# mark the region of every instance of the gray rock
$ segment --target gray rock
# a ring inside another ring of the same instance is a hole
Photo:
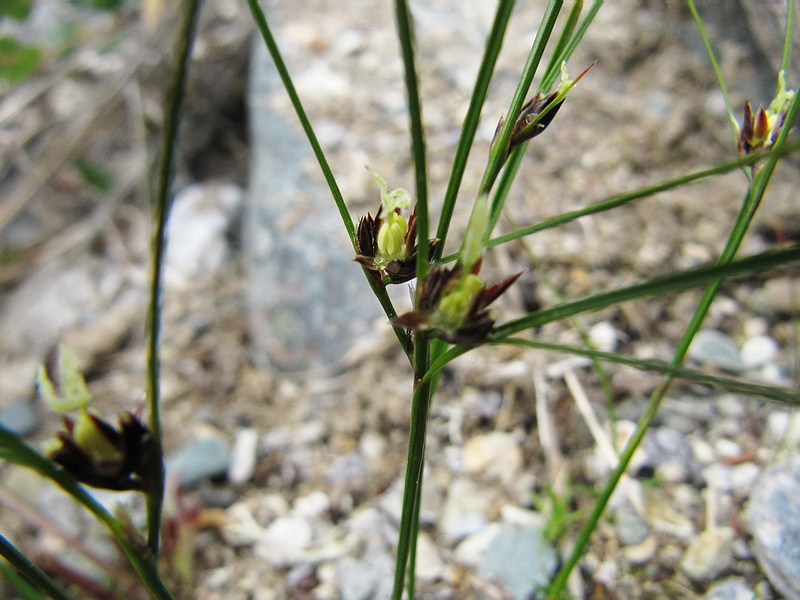
[[[194,485],[205,479],[221,476],[226,474],[229,468],[231,452],[228,444],[218,439],[212,438],[204,438],[183,446],[167,459],[166,464],[167,477],[177,477],[180,485],[186,487]]]
[[[484,579],[504,585],[514,600],[527,600],[538,591],[547,586],[557,566],[557,556],[555,550],[543,539],[541,529],[536,526],[518,526],[506,525],[501,527],[498,533],[488,546],[482,560],[478,566],[477,574]]]
[[[688,351],[689,357],[704,365],[711,366],[733,372],[744,372],[748,367],[741,361],[739,349],[735,342],[726,335],[716,330],[710,329],[703,329],[697,333]]]
[[[753,536],[752,549],[761,567],[773,586],[777,589],[789,600],[800,600],[800,456],[794,456],[770,468],[761,476],[755,488],[745,515],[745,522]]]
[[[649,532],[649,526],[631,507],[626,505],[615,510],[614,514],[617,537],[620,543],[624,546],[636,545],[641,543],[646,539]]]
[[[18,402],[0,410],[0,424],[20,436],[25,436],[33,433],[40,427],[41,421],[38,413],[32,403],[27,401]]]
[[[717,583],[711,586],[703,597],[703,600],[755,600],[756,596],[753,590],[747,586],[745,582],[739,579],[733,578]]]
[[[332,363],[341,358],[351,344],[370,330],[373,322],[381,313],[361,269],[353,260],[355,256],[329,190],[319,177],[308,175],[318,172],[311,150],[293,112],[277,112],[269,100],[272,94],[284,94],[283,87],[260,39],[255,40],[249,94],[252,157],[251,178],[244,225],[244,244],[251,336],[254,342],[254,359],[260,364],[288,370],[302,370]],[[375,188],[375,207],[379,201],[379,191]]]
[[[374,571],[366,562],[350,557],[345,557],[337,563],[337,577],[342,600],[367,600],[372,598],[377,584]]]

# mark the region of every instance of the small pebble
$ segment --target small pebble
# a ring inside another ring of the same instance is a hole
[[[502,483],[508,484],[515,480],[522,466],[523,458],[518,440],[511,434],[497,431],[474,436],[465,443],[462,452],[462,464],[467,473],[475,474],[480,473],[492,479],[499,479]]]
[[[231,453],[230,466],[228,472],[228,479],[231,484],[236,485],[240,485],[249,481],[252,476],[255,469],[258,440],[258,434],[256,430],[251,428],[247,428],[241,430],[236,433]]]
[[[713,584],[707,591],[702,600],[756,600],[755,592],[742,580],[737,578],[732,578],[724,581]]]
[[[746,370],[747,368],[740,358],[740,350],[733,340],[721,332],[711,329],[703,329],[698,332],[688,350],[688,356],[702,365],[716,367],[728,371],[738,373]]]
[[[759,479],[755,487],[745,514],[745,522],[753,538],[751,547],[770,583],[789,600],[800,600],[800,456],[794,456],[768,469]]]
[[[721,527],[706,530],[702,532],[690,543],[681,560],[680,567],[689,578],[698,583],[708,582],[716,578],[730,568],[733,563],[733,544],[734,534],[732,529],[728,527]]]
[[[540,528],[534,527],[502,526],[499,532],[486,549],[485,554],[477,569],[477,574],[488,581],[502,581],[514,600],[526,600],[537,590],[547,585],[558,564],[556,552],[544,539]]]
[[[336,573],[342,600],[367,600],[373,597],[373,594],[377,584],[374,572],[366,562],[350,557],[345,557],[337,562]]]
[[[20,436],[27,436],[37,431],[41,424],[41,420],[37,411],[32,403],[27,401],[18,402],[0,410],[0,424]]]
[[[740,354],[741,361],[748,369],[755,369],[766,365],[776,360],[779,350],[778,343],[770,337],[766,336],[756,336],[747,340],[742,347]]]
[[[166,460],[166,471],[168,476],[177,477],[181,486],[189,487],[198,483],[202,480],[221,476],[226,474],[229,468],[230,460],[230,448],[224,441],[214,438],[204,438],[188,444],[178,450]]]

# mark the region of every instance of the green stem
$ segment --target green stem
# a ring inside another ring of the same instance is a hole
[[[411,139],[411,150],[415,167],[417,248],[416,273],[418,279],[424,278],[429,268],[429,219],[426,148],[421,106],[415,62],[413,23],[407,0],[395,0],[395,10],[398,38],[401,49],[401,54],[405,69],[405,78]]]
[[[674,189],[707,178],[729,172],[742,167],[762,162],[772,157],[781,157],[800,149],[800,140],[793,140],[773,149],[724,162],[709,168],[670,179],[632,191],[610,197],[592,204],[582,209],[566,212],[512,232],[489,240],[486,246],[491,247],[505,243],[576,220],[584,216],[605,212],[637,200],[645,199],[657,193]],[[450,262],[458,258],[458,253],[442,257],[441,262]],[[513,151],[508,163],[511,165],[515,156]],[[497,192],[504,187],[502,178]]]
[[[501,48],[506,29],[516,0],[500,0],[493,24],[487,39],[483,57],[469,105],[462,127],[444,199],[436,237],[440,240],[433,259],[438,260],[442,254],[456,202],[456,198],[462,181],[472,143],[478,127],[481,112]]]
[[[125,526],[96,501],[72,475],[28,446],[20,437],[0,425],[0,458],[7,460],[21,466],[32,469],[58,485],[84,507],[100,522],[105,526],[133,566],[139,577],[155,600],[174,600],[161,578],[157,566],[157,559],[139,533]]]
[[[422,378],[430,367],[430,347],[431,341],[427,332],[414,332],[414,364],[415,376],[411,412],[411,417],[401,519],[393,587],[392,600],[401,600],[406,579],[406,568],[412,558],[416,556],[416,543],[418,531],[419,503],[421,496],[428,414],[435,387],[431,380]],[[409,581],[409,597],[413,598],[414,581]],[[415,567],[412,563],[408,571],[414,573]]]
[[[153,467],[157,472],[149,474],[153,483],[147,494],[147,527],[149,547],[154,556],[158,556],[164,489],[164,474],[162,440],[162,429],[160,417],[159,362],[160,321],[161,317],[161,292],[166,244],[166,230],[172,199],[171,185],[174,167],[178,130],[185,92],[187,76],[199,13],[199,0],[188,0],[185,4],[177,41],[174,71],[167,94],[167,107],[157,169],[157,177],[154,210],[154,227],[152,243],[150,293],[147,322],[148,328],[147,359],[147,397],[149,408],[149,424],[156,449]]]
[[[21,552],[3,536],[0,534],[0,554],[24,577],[20,585],[33,584],[39,589],[55,600],[74,600],[65,592],[45,573],[34,564]],[[26,595],[31,598],[38,597],[33,595],[34,590],[27,590]]]
[[[534,77],[562,6],[564,0],[549,0],[527,59],[503,124],[495,137],[488,162],[482,178],[479,195],[489,193],[507,157],[513,128],[529,91]]]
[[[356,229],[339,187],[300,99],[273,35],[269,27],[266,17],[257,0],[248,0],[248,4],[257,26],[275,66],[310,145],[336,205],[351,244],[355,250]],[[364,273],[371,288],[381,305],[388,319],[391,320],[397,316],[395,310],[384,285],[377,281],[364,269]],[[406,335],[402,328],[393,325],[394,332],[404,350],[408,354]]]
[[[691,343],[705,318],[710,307],[723,282],[723,278],[718,278],[710,283],[705,290],[696,310],[680,341],[670,364],[672,371],[665,375],[657,389],[652,393],[644,412],[637,423],[637,428],[621,455],[619,463],[599,497],[587,522],[578,534],[573,550],[554,579],[549,589],[547,599],[556,600],[565,587],[568,576],[580,559],[615,489],[658,412],[661,403],[675,378],[674,370],[682,365]],[[744,200],[725,247],[716,264],[721,267],[729,266],[739,249],[742,241],[761,203],[769,181],[779,160],[778,156],[772,155],[753,178],[745,196]],[[783,145],[796,119],[800,101],[797,95],[791,104],[775,145],[778,149]],[[800,244],[793,248],[800,259]]]

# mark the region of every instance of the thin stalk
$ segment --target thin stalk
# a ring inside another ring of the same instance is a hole
[[[675,272],[619,289],[604,292],[537,311],[495,327],[490,339],[494,341],[526,330],[571,317],[581,313],[600,310],[626,301],[678,292],[694,287],[708,284],[716,280],[760,273],[770,269],[800,262],[800,243],[789,247],[776,250],[771,250],[724,264],[718,263]]]
[[[553,71],[546,71],[540,89],[542,91],[549,90],[558,74],[560,62],[564,60],[569,60],[575,49],[583,38],[586,32],[596,16],[603,3],[603,0],[595,0],[578,28],[576,32],[566,45],[561,58],[554,66]]]
[[[422,110],[418,87],[418,80],[415,63],[413,23],[407,0],[395,0],[395,12],[398,38],[405,70],[405,78],[411,139],[411,150],[415,166],[417,246],[416,274],[418,279],[424,278],[429,269],[429,248],[428,243],[430,226],[429,221],[427,167],[426,147],[422,116]]]
[[[0,458],[21,466],[32,469],[58,485],[84,507],[100,522],[107,528],[113,538],[134,568],[142,582],[155,600],[173,600],[173,597],[160,577],[155,556],[151,553],[145,540],[135,531],[124,525],[99,504],[73,476],[59,466],[42,456],[28,445],[17,435],[0,425]]]
[[[555,600],[565,587],[567,578],[580,559],[620,479],[626,471],[631,460],[656,416],[662,401],[676,376],[672,372],[665,375],[660,384],[651,395],[644,412],[637,423],[637,428],[620,456],[619,462],[599,497],[587,522],[578,534],[573,550],[554,579],[549,589],[547,598]],[[757,210],[761,203],[769,181],[779,160],[778,156],[771,156],[753,178],[726,244],[717,263],[720,267],[730,266],[736,254]],[[718,277],[707,286],[695,312],[680,341],[669,366],[677,368],[682,365],[691,343],[702,324],[712,303],[724,280]],[[795,121],[800,103],[800,97],[794,97],[775,145],[779,148],[783,145]],[[800,244],[793,248],[800,259]]]
[[[544,72],[539,90],[543,93],[548,91],[552,85],[556,76],[560,70],[560,65],[567,58],[564,54],[570,39],[577,25],[583,6],[583,0],[574,0],[571,7],[556,43],[551,52],[551,58]]]
[[[729,122],[733,136],[735,142],[738,137],[738,127],[734,115],[734,111],[728,94],[727,89],[719,64],[717,60],[707,31],[695,5],[694,0],[687,0],[688,7],[696,23],[706,49],[708,55],[724,100],[729,117]]]
[[[670,179],[629,192],[612,196],[578,210],[566,212],[507,234],[490,239],[487,243],[489,247],[502,244],[576,220],[584,216],[605,212],[634,201],[647,198],[657,193],[677,188],[703,179],[722,174],[763,161],[772,156],[779,157],[800,150],[800,140],[793,140],[771,150],[724,162],[712,167]],[[442,258],[441,262],[449,262],[457,259],[459,254],[455,253]],[[515,157],[513,151],[508,163]]]
[[[529,91],[534,77],[562,6],[564,0],[549,0],[527,59],[503,124],[495,137],[487,165],[482,178],[479,195],[489,193],[507,157],[514,125]]]
[[[415,332],[414,347],[414,364],[415,374],[411,413],[411,417],[401,519],[397,552],[392,600],[401,600],[406,579],[406,570],[411,556],[416,556],[415,546],[418,529],[418,503],[421,496],[428,414],[435,387],[430,380],[423,377],[430,367],[430,339],[427,332]],[[409,582],[410,597],[413,597],[413,582]]]
[[[159,354],[161,307],[161,292],[166,244],[166,229],[172,202],[172,185],[178,131],[185,92],[187,76],[199,13],[199,0],[188,0],[185,4],[177,39],[175,65],[166,100],[167,107],[156,173],[157,177],[154,207],[154,228],[152,242],[150,293],[147,317],[148,334],[147,353],[147,397],[149,408],[149,424],[156,451],[153,466],[158,472],[150,474],[153,482],[152,489],[147,490],[147,524],[148,546],[154,556],[158,556],[164,489],[164,474],[160,412],[160,372]]]
[[[793,39],[795,0],[786,0],[787,8],[786,21],[783,46],[782,52],[781,69],[788,76],[790,72],[792,52],[793,48]]]
[[[490,219],[488,230],[493,231],[498,221],[503,207],[520,167],[529,143],[526,141],[514,149],[511,153],[501,174],[491,205],[493,209],[490,215]]]
[[[267,21],[266,17],[257,0],[248,0],[248,5],[261,35],[269,52],[278,73],[313,151],[336,205],[352,245],[355,249],[355,226],[348,210],[342,194],[301,101],[292,80]]]
[[[0,553],[23,577],[19,584],[19,586],[28,598],[41,598],[35,590],[25,588],[32,584],[55,600],[73,600],[55,581],[34,564],[8,540],[0,534]]]
[[[257,0],[248,0],[248,4],[254,19],[277,70],[310,145],[336,205],[351,244],[355,250],[355,240],[356,232],[354,223],[344,200],[343,196],[300,99],[267,21],[266,17]],[[395,310],[384,285],[374,280],[365,269],[364,273],[371,288],[381,305],[387,317],[390,321],[397,316]],[[405,331],[401,328],[392,326],[396,336],[407,355],[409,350],[407,346]]]
[[[487,343],[491,345],[508,345],[584,357],[589,359],[622,365],[642,371],[661,374],[672,374],[677,378],[699,384],[710,386],[733,393],[765,399],[786,407],[800,407],[800,396],[797,389],[751,382],[712,374],[706,371],[684,367],[675,368],[670,362],[652,359],[644,359],[615,353],[605,352],[591,348],[550,342],[510,337]],[[439,356],[432,364],[424,379],[428,380],[437,376],[446,365],[475,348],[474,346],[455,346]]]
[[[438,260],[442,254],[453,214],[457,196],[463,177],[469,154],[479,122],[482,108],[484,104],[508,23],[516,0],[501,0],[498,4],[497,10],[491,30],[487,38],[483,57],[466,115],[464,119],[444,199],[436,236],[440,241],[434,253],[434,260]]]

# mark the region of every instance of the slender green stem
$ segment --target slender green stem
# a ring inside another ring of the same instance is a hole
[[[734,111],[728,94],[726,85],[718,62],[711,43],[710,38],[693,0],[687,0],[688,7],[696,23],[712,65],[721,92],[723,96],[729,117],[729,121],[734,140],[738,139],[738,127],[734,115]]]
[[[478,127],[481,112],[501,48],[506,29],[516,0],[500,0],[492,27],[487,39],[483,57],[467,112],[464,119],[444,199],[436,237],[441,241],[435,251],[434,259],[439,259],[442,254],[456,202],[457,195],[462,181],[472,143]]]
[[[426,148],[422,114],[422,109],[418,86],[418,80],[415,63],[414,41],[414,31],[412,18],[407,0],[395,0],[395,12],[398,38],[405,70],[405,78],[411,139],[411,150],[415,168],[416,200],[416,221],[418,245],[417,250],[416,274],[419,279],[425,278],[429,267],[429,250],[428,243],[430,226],[429,219]]]
[[[123,525],[89,494],[84,487],[80,485],[72,475],[51,461],[42,456],[28,445],[17,435],[0,425],[0,458],[34,470],[44,477],[53,481],[83,506],[100,522],[106,527],[115,541],[133,566],[139,577],[155,600],[173,600],[172,596],[162,580],[158,571],[156,558],[140,534]]]
[[[496,327],[490,339],[495,340],[529,329],[538,327],[582,313],[599,310],[630,300],[673,293],[712,282],[719,279],[764,272],[769,269],[800,262],[800,243],[789,247],[765,252],[737,260],[727,264],[714,264],[671,273],[616,290],[604,292],[530,313]]]
[[[793,37],[794,23],[794,18],[795,4],[796,0],[786,0],[787,8],[786,20],[782,53],[781,66],[781,70],[788,76],[790,72],[794,35]]]
[[[596,16],[603,3],[603,0],[595,0],[575,33],[570,39],[563,51],[563,54],[558,62],[553,66],[554,68],[545,72],[540,90],[545,91],[550,89],[555,79],[558,75],[560,62],[570,58]]]
[[[177,135],[185,92],[187,76],[199,13],[199,0],[188,0],[184,5],[184,12],[177,39],[175,65],[167,96],[167,107],[157,168],[157,176],[154,209],[154,227],[152,243],[150,293],[148,313],[147,374],[147,397],[149,408],[149,423],[156,450],[153,467],[160,472],[150,474],[154,486],[147,491],[147,527],[149,547],[154,556],[158,556],[164,488],[164,474],[162,444],[162,429],[160,417],[159,362],[160,323],[161,311],[161,292],[166,244],[166,229],[172,201],[171,185],[174,168]]]
[[[614,363],[643,371],[661,374],[672,374],[678,378],[696,383],[715,387],[733,393],[762,398],[787,407],[800,407],[800,396],[797,389],[758,383],[753,383],[739,379],[712,374],[706,371],[683,367],[676,368],[669,362],[651,359],[645,359],[597,350],[588,347],[509,337],[490,342],[489,345],[509,345],[585,357],[592,360]],[[475,348],[474,346],[455,346],[439,356],[432,364],[424,379],[428,380],[434,378],[446,365]]]
[[[355,248],[355,226],[335,178],[300,99],[270,28],[264,13],[259,4],[258,0],[248,0],[248,5],[261,35],[296,113],[332,195],[351,242]]]
[[[621,455],[618,464],[600,495],[587,522],[578,534],[573,550],[554,579],[548,591],[548,599],[556,600],[564,588],[569,574],[579,561],[589,540],[615,489],[656,416],[661,404],[675,377],[674,371],[666,374],[657,388],[651,395],[644,412],[637,423],[637,428]],[[772,155],[757,172],[748,188],[744,201],[725,246],[717,263],[718,267],[725,268],[731,265],[756,212],[761,203],[769,181],[779,160],[778,156]],[[671,368],[676,369],[682,365],[691,343],[702,324],[713,301],[725,278],[720,277],[711,281],[705,290],[696,310],[679,343],[670,364]],[[796,97],[791,104],[775,145],[779,148],[783,145],[795,121],[800,103],[800,97]],[[797,259],[800,259],[800,245],[795,245],[793,249]]]
[[[257,0],[248,0],[248,4],[254,19],[288,95],[328,186],[348,235],[351,245],[355,248],[355,226],[347,207],[342,194],[300,99],[267,21],[266,17]],[[373,292],[380,303],[388,319],[391,320],[397,316],[395,310],[384,285],[374,280],[367,271],[363,271]],[[395,334],[404,350],[408,355],[408,350],[405,331],[401,328],[393,326]]]
[[[428,414],[435,387],[430,379],[424,379],[423,375],[428,371],[430,364],[430,339],[427,332],[415,332],[414,345],[414,362],[415,376],[411,412],[411,417],[400,529],[398,543],[392,600],[401,600],[406,579],[406,569],[411,556],[415,556],[415,549],[418,527],[418,502],[421,496]],[[409,589],[413,589],[413,582],[409,582]],[[413,591],[409,594],[413,597]]]
[[[534,77],[562,6],[564,0],[549,0],[527,59],[503,124],[495,137],[488,162],[482,178],[479,194],[489,193],[508,155],[513,128],[530,88]],[[492,213],[499,212],[492,206]]]
[[[39,589],[55,600],[72,600],[72,598],[63,590],[45,573],[34,564],[21,552],[3,536],[0,534],[0,553],[24,578],[22,584],[33,584]],[[28,595],[31,599],[39,596]],[[32,589],[30,593],[35,593]]]
[[[645,199],[657,193],[677,188],[704,179],[719,175],[750,165],[765,161],[770,157],[780,157],[800,149],[800,140],[792,140],[770,150],[724,162],[709,168],[701,170],[610,197],[592,204],[582,209],[566,212],[532,225],[521,228],[513,232],[489,240],[487,246],[491,247],[502,244],[573,221],[584,216],[605,212],[637,200]],[[442,258],[441,262],[449,262],[457,259],[459,254],[455,253]],[[514,157],[513,151],[508,163],[510,164]]]
[[[552,50],[550,61],[545,69],[541,84],[538,91],[544,93],[550,89],[556,77],[560,70],[560,65],[566,58],[565,51],[572,36],[580,16],[583,6],[583,0],[573,0],[572,5],[566,19],[555,45]]]

